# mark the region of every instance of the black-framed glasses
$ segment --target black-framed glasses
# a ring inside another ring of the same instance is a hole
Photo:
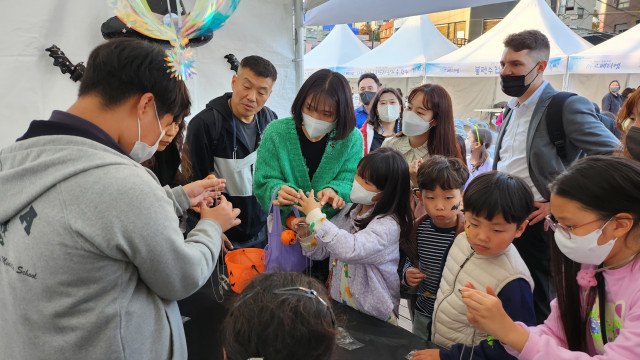
[[[589,222],[580,225],[572,226],[566,226],[557,222],[550,214],[545,217],[545,223],[551,230],[555,232],[559,232],[565,235],[567,239],[571,239],[573,230],[599,221],[603,221],[603,219],[599,218]]]
[[[336,328],[336,323],[335,316],[330,305],[319,295],[317,291],[303,287],[297,286],[299,287],[289,287],[273,290],[273,293],[278,294],[298,295],[307,297],[313,299],[318,300],[329,312],[333,328]]]

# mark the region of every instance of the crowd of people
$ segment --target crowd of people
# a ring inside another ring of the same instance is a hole
[[[349,81],[339,73],[326,69],[315,72],[302,85],[291,105],[290,116],[281,117],[265,105],[278,78],[274,64],[258,55],[244,57],[231,81],[231,91],[213,99],[185,125],[192,106],[186,84],[167,75],[163,49],[138,39],[113,39],[92,50],[76,101],[65,111],[54,111],[48,121],[36,120],[14,144],[0,150],[0,195],[5,200],[0,209],[0,359],[185,359],[197,353],[182,320],[199,315],[194,300],[220,264],[219,255],[238,248],[264,248],[268,242],[270,206],[277,205],[283,221],[299,211],[291,226],[297,230],[302,254],[314,262],[305,274],[278,272],[258,275],[224,312],[225,320],[211,325],[219,329],[216,353],[228,360],[267,359],[329,359],[334,352],[340,325],[332,310],[331,300],[397,326],[400,298],[408,299],[413,333],[425,340],[425,349],[415,352],[412,359],[639,359],[640,291],[636,277],[640,240],[640,89],[619,96],[620,84],[612,81],[601,109],[616,116],[609,129],[588,99],[557,92],[544,78],[551,48],[548,39],[536,29],[507,35],[500,58],[502,91],[509,97],[496,139],[488,129],[472,125],[464,138],[456,134],[453,103],[445,87],[427,83],[411,90],[405,101],[398,89],[386,88],[374,74],[363,74],[357,82],[361,107],[354,108]]]

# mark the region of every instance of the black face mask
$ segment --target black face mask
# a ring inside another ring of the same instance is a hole
[[[629,128],[625,137],[625,143],[627,150],[634,160],[640,161],[640,128],[636,127],[637,126],[633,126]]]
[[[363,104],[368,105],[369,105],[371,101],[376,94],[376,92],[366,91],[359,93],[359,95],[360,99]]]
[[[536,69],[538,63],[525,75],[513,76],[514,75],[506,76],[501,75],[501,84],[502,90],[506,95],[514,97],[519,97],[523,95],[529,88],[532,83],[537,78],[538,74],[536,76],[529,84],[525,85],[525,79],[532,71]]]

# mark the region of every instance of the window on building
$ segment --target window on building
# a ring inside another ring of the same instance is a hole
[[[482,34],[486,33],[488,31],[498,24],[502,19],[483,19],[483,23]]]
[[[619,34],[627,30],[628,25],[626,24],[628,23],[621,23],[623,24],[618,24],[614,25],[614,33]]]
[[[436,25],[436,27],[441,34],[455,44],[459,46],[466,44],[466,21],[459,22]]]
[[[569,11],[574,10],[575,6],[575,0],[566,0],[565,11]]]
[[[615,0],[614,3],[617,9],[628,9],[630,6],[630,0]]]

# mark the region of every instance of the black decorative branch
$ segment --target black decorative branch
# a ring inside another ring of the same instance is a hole
[[[54,60],[52,65],[59,67],[62,73],[64,74],[68,73],[73,81],[76,82],[81,79],[83,75],[86,68],[82,61],[74,66],[71,62],[60,49],[55,44],[50,47],[45,49]]]
[[[224,57],[230,65],[230,69],[237,73],[239,66],[239,62],[234,54],[228,54],[224,56]]]

